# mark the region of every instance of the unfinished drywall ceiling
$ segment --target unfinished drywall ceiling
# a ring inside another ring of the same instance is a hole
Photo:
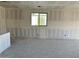
[[[79,1],[8,1],[4,2],[0,2],[0,5],[15,6],[22,8],[28,8],[26,7],[34,8],[39,8],[36,6],[41,6],[41,8],[49,8],[62,7],[70,7],[68,6],[72,7],[75,6],[73,7],[78,7],[79,5]]]

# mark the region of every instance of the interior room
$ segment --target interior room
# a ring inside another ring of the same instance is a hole
[[[79,1],[0,1],[0,58],[78,58],[79,56]]]

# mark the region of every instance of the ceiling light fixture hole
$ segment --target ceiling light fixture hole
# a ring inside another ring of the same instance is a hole
[[[42,6],[38,6],[36,7],[40,7]]]

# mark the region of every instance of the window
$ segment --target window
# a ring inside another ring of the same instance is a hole
[[[47,13],[32,13],[31,16],[31,25],[36,26],[46,26],[47,24]]]

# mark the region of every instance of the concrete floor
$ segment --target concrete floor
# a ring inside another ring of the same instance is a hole
[[[17,39],[12,45],[11,47],[6,50],[1,54],[0,53],[0,57],[4,58],[8,57],[6,58],[30,58],[28,57],[33,58],[37,58],[35,57],[40,58],[67,58],[72,57],[70,58],[75,58],[79,57],[79,40],[52,40],[38,39],[22,39],[24,40],[19,39],[21,40]]]

